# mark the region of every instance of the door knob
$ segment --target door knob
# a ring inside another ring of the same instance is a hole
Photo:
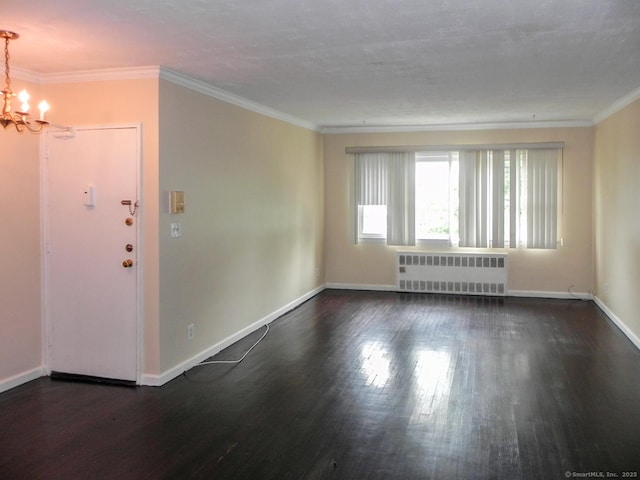
[[[122,264],[124,268],[129,268],[133,266],[133,261],[131,259],[127,259],[123,261]]]

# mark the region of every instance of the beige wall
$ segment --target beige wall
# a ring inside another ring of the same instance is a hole
[[[2,227],[0,231],[0,262],[1,266],[0,285],[0,385],[11,378],[42,366],[41,287],[40,203],[39,198],[40,183],[39,170],[39,138],[29,133],[18,134],[12,126],[0,131],[0,143],[2,150],[0,157],[0,216]],[[22,88],[28,88],[34,99],[39,97],[38,88],[23,82],[14,82]]]
[[[640,285],[640,99],[598,124],[595,130],[595,191],[594,212],[595,222],[596,296],[632,331],[636,338],[640,338],[640,295],[638,294]]]
[[[161,370],[166,371],[256,322],[321,285],[323,281],[323,191],[322,138],[320,134],[257,114],[165,81],[160,82],[160,199],[163,208],[160,217],[160,338]],[[170,215],[167,208],[167,197],[170,190],[185,191],[186,209],[184,214]],[[177,239],[169,237],[171,222],[181,222],[183,237]],[[195,339],[187,341],[188,324],[195,324]]]
[[[593,288],[592,206],[593,128],[567,128],[561,129],[494,130],[481,131],[349,134],[325,134],[325,186],[326,208],[325,240],[326,258],[326,280],[328,284],[345,284],[387,286],[395,284],[395,252],[399,249],[408,251],[409,247],[390,247],[379,244],[353,244],[353,157],[344,153],[346,146],[490,144],[564,141],[564,213],[560,219],[564,246],[556,250],[541,250],[509,249],[509,289],[513,291],[566,293],[572,284],[572,292],[589,293]],[[422,250],[440,250],[432,247],[415,247]]]

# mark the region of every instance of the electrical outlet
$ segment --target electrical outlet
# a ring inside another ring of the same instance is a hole
[[[189,324],[187,327],[187,339],[190,341],[194,339],[194,324]]]

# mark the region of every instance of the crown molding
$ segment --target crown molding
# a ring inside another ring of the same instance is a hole
[[[446,124],[420,125],[380,126],[343,126],[325,127],[321,129],[321,133],[326,134],[371,133],[400,133],[407,132],[450,131],[491,130],[526,129],[591,127],[595,124],[590,120],[568,120],[566,121],[538,121],[516,122],[474,123]]]
[[[603,110],[593,118],[594,125],[599,123],[620,110],[629,105],[640,98],[640,87],[636,88],[636,89],[624,96],[619,99],[611,105]]]
[[[119,68],[68,72],[50,73],[38,73],[17,67],[11,69],[14,78],[39,84],[81,83],[81,82],[104,81],[142,79],[159,77],[160,67],[154,66],[143,67]]]
[[[100,81],[130,80],[145,79],[153,79],[159,77],[160,67],[156,66],[146,66],[142,67],[118,68],[111,69],[89,70],[83,71],[42,74],[42,84],[76,83]]]
[[[313,123],[284,113],[270,108],[242,97],[238,96],[217,88],[205,82],[198,80],[176,71],[161,66],[160,71],[160,78],[175,84],[218,99],[223,101],[266,116],[292,124],[309,130],[320,131],[320,127]]]
[[[24,81],[37,84],[42,84],[42,75],[35,72],[18,67],[13,67],[12,65],[11,70],[11,75],[14,79],[18,79]]]

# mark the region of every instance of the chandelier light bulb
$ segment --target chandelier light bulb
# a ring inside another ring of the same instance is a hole
[[[20,100],[21,104],[21,112],[25,113],[29,111],[29,103],[30,96],[27,91],[24,88],[18,95],[18,99]]]
[[[43,122],[45,121],[45,116],[46,112],[51,108],[46,100],[42,100],[39,104],[38,107],[40,112],[40,116],[39,120]]]

